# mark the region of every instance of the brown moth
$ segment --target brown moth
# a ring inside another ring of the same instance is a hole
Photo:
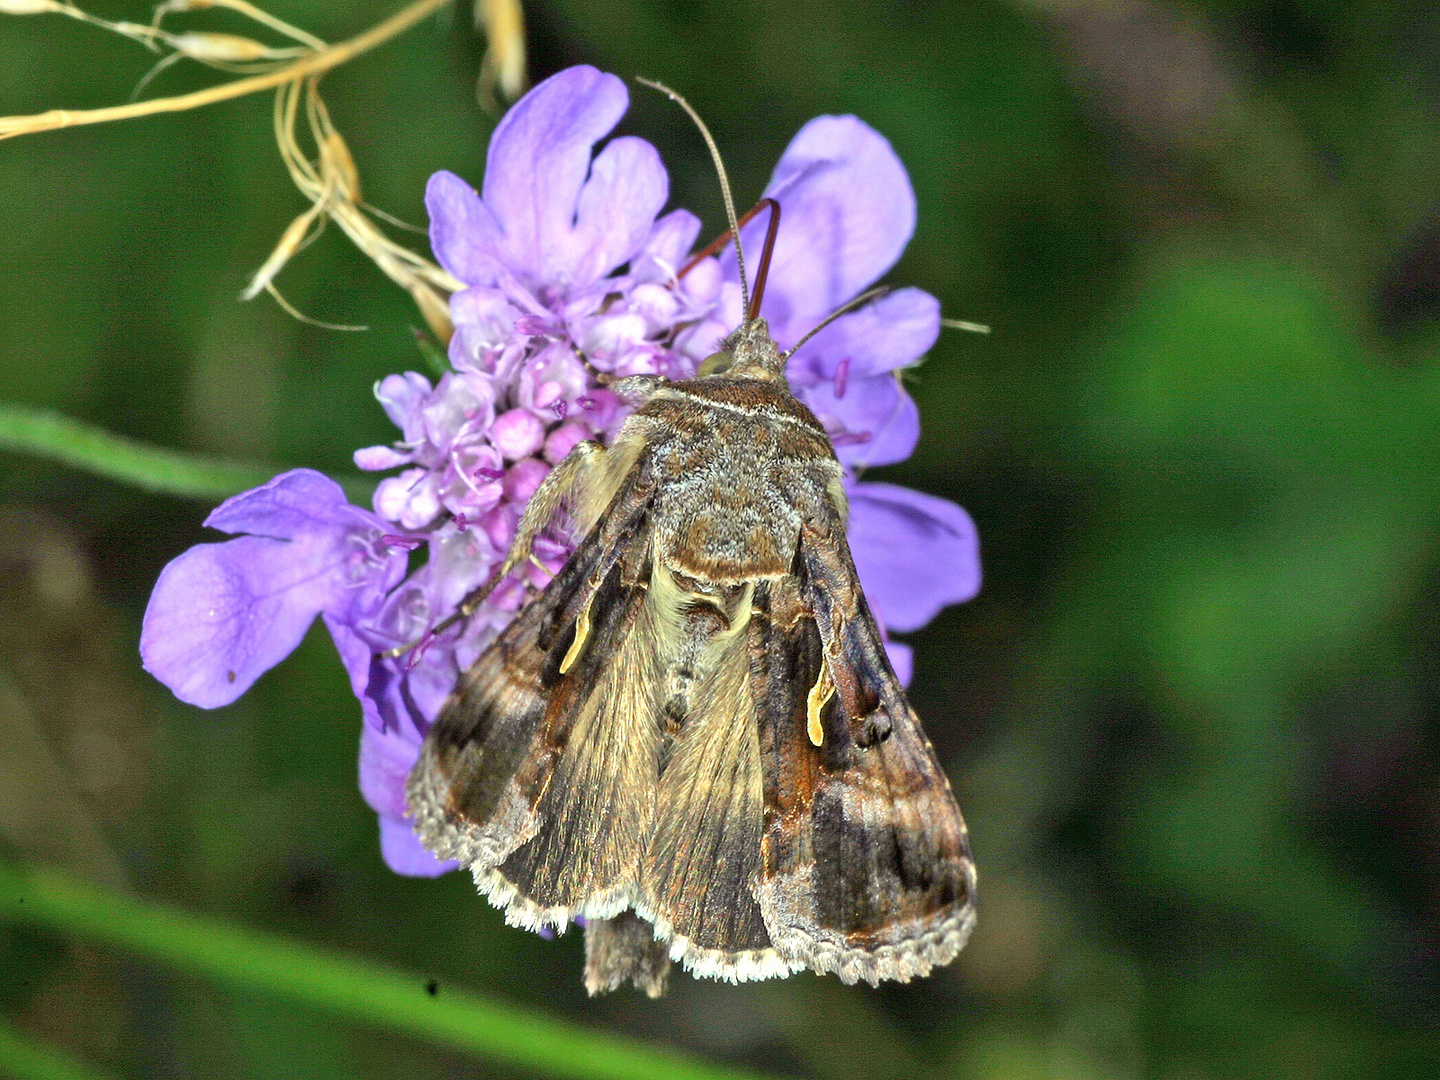
[[[976,876],[965,825],[943,772],[891,668],[846,545],[844,475],[823,427],[786,386],[786,361],[746,293],[747,318],[691,381],[633,376],[614,385],[635,408],[610,447],[583,441],[539,486],[492,586],[526,560],[539,533],[563,521],[579,542],[565,565],[464,674],[429,731],[407,787],[408,804],[421,840],[439,857],[460,861],[509,922],[533,929],[585,921],[586,987],[594,995],[630,981],[653,997],[663,993],[672,959],[695,975],[737,981],[783,976],[805,968],[853,982],[907,981],[955,958],[973,927]],[[660,86],[696,120],[715,158],[738,256],[738,231],[724,171],[708,131],[678,94]],[[468,599],[460,613],[473,611],[490,587]]]

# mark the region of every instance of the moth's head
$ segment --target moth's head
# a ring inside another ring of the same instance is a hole
[[[701,363],[697,373],[700,378],[722,374],[733,377],[778,381],[784,378],[787,356],[780,352],[768,329],[768,325],[762,317],[746,321],[726,338],[719,350]]]

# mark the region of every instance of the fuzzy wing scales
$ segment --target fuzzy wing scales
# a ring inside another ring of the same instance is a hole
[[[514,921],[533,926],[564,921],[581,910],[613,903],[615,893],[632,878],[653,806],[653,749],[647,752],[645,716],[650,708],[643,665],[633,667],[644,607],[648,572],[648,510],[653,491],[645,468],[636,468],[619,488],[605,517],[581,543],[563,569],[468,670],[427,735],[406,793],[421,841],[441,858],[455,858],[472,871],[479,885]]]
[[[738,981],[788,974],[793,969],[772,948],[755,895],[763,817],[763,786],[757,723],[749,676],[749,649],[744,625],[719,645],[713,667],[667,748],[659,781],[657,811],[641,878],[640,910],[672,944],[671,954],[695,974]],[[749,622],[749,596],[740,617]]]
[[[459,859],[510,921],[536,928],[587,916],[587,984],[594,993],[630,980],[653,995],[663,991],[667,952],[697,974],[734,980],[772,977],[805,967],[853,981],[907,980],[954,959],[974,924],[974,874],[965,827],[946,780],[885,657],[882,641],[859,589],[838,510],[827,500],[806,516],[790,574],[755,577],[715,631],[715,614],[694,617],[693,605],[715,604],[714,597],[676,591],[673,574],[655,563],[653,489],[643,457],[627,475],[598,522],[559,574],[470,668],[428,735],[408,791],[421,839],[439,856]],[[675,695],[677,672],[689,692]]]
[[[946,779],[886,659],[881,638],[860,592],[838,515],[827,511],[803,530],[794,573],[766,588],[752,634],[754,692],[761,717],[760,742],[765,779],[765,823],[758,897],[773,943],[782,956],[819,972],[834,972],[844,981],[909,980],[955,958],[974,924],[975,874],[965,826]]]

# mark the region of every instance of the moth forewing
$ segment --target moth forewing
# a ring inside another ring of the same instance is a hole
[[[682,645],[663,715],[664,735],[655,822],[640,875],[636,909],[671,946],[671,955],[697,974],[738,979],[788,973],[791,968],[774,952],[752,889],[759,872],[760,837],[763,825],[763,788],[754,710],[749,684],[749,626],[754,584],[748,582],[736,594],[727,614],[697,605],[693,595],[675,597],[690,610],[688,619],[713,622],[711,628],[696,628]],[[706,642],[691,667],[685,654],[698,637]]]
[[[955,958],[973,927],[975,875],[966,830],[945,777],[889,665],[880,636],[859,589],[838,516],[827,516],[822,505],[802,535],[796,575],[769,589],[764,619],[759,619],[762,661],[756,665],[759,701],[770,722],[761,728],[765,763],[767,824],[759,898],[778,951],[819,972],[834,972],[844,981],[909,980]],[[837,690],[819,710],[819,745],[811,734],[811,700],[803,689],[828,674]]]
[[[644,526],[651,491],[642,470],[637,470],[613,497],[610,515],[589,533],[539,599],[525,607],[465,673],[429,731],[407,786],[407,800],[421,841],[441,858],[455,859],[472,870],[488,895],[500,886],[481,878],[539,831],[538,800],[552,780],[556,717],[576,695],[580,679],[593,676],[598,653],[591,649],[588,663],[558,672],[573,642],[580,611],[586,608],[603,617],[591,623],[610,633],[637,617],[644,593],[632,584],[633,568],[623,566],[625,550],[616,539]],[[507,565],[519,565],[539,528],[530,528],[528,509]],[[564,499],[554,498],[545,505],[558,509]],[[566,480],[564,469],[550,474]],[[588,453],[577,446],[577,460]]]

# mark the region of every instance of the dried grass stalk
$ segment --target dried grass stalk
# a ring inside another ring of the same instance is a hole
[[[370,214],[400,225],[394,218],[363,205],[359,172],[345,140],[335,128],[318,89],[321,75],[403,32],[443,6],[449,0],[418,0],[355,38],[333,46],[243,0],[164,0],[148,26],[100,19],[63,0],[0,0],[0,15],[61,14],[122,34],[156,51],[170,50],[141,82],[141,88],[163,68],[183,57],[245,77],[192,93],[91,110],[51,110],[38,114],[0,118],[0,139],[68,127],[184,111],[270,89],[277,90],[274,117],[276,143],[292,179],[311,205],[293,220],[241,296],[246,300],[268,290],[286,310],[304,319],[277,293],[274,277],[332,221],[387,275],[411,295],[428,327],[444,342],[454,333],[448,312],[448,294],[464,286],[431,260],[396,243],[379,228]],[[525,49],[519,0],[483,0],[476,9],[490,40],[481,82],[487,69],[508,98],[516,98],[525,86]],[[232,10],[295,43],[276,47],[239,35],[199,31],[172,33],[161,28],[164,17],[216,8]],[[315,157],[304,152],[298,132],[303,105],[304,123]]]

